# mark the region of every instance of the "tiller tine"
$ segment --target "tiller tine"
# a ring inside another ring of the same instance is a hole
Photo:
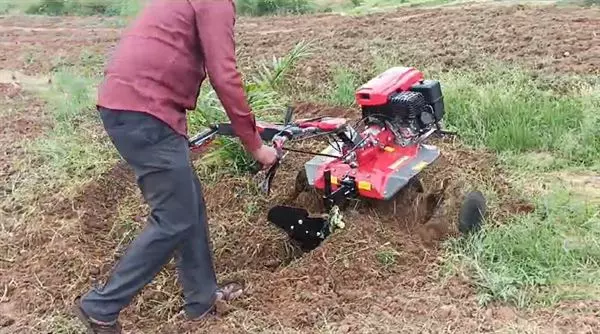
[[[268,213],[268,220],[286,232],[291,239],[298,243],[301,249],[308,251],[315,249],[321,244],[323,240],[329,236],[331,232],[328,219],[321,217],[310,217],[308,211],[301,208],[285,206],[273,206]]]

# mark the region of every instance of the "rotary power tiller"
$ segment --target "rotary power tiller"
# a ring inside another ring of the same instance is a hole
[[[298,174],[297,184],[314,188],[321,194],[326,212],[312,218],[306,209],[280,205],[272,207],[268,213],[268,220],[286,232],[302,249],[307,251],[315,248],[337,228],[343,227],[340,207],[348,200],[364,198],[387,201],[393,198],[409,184],[416,184],[423,189],[418,176],[425,168],[434,163],[441,153],[438,147],[424,143],[433,135],[452,135],[442,129],[440,124],[445,112],[440,81],[425,79],[423,73],[413,67],[393,67],[359,87],[355,93],[356,101],[361,108],[362,118],[353,127],[346,118],[324,116],[308,119],[293,120],[293,110],[288,108],[283,124],[272,124],[258,121],[257,125],[262,139],[273,144],[278,153],[278,161],[266,171],[261,187],[268,194],[277,169],[289,151],[314,155]],[[470,232],[480,226],[485,209],[485,200],[480,192],[468,193],[462,204],[459,220],[459,227],[462,233]],[[236,137],[229,122],[214,125],[190,139],[191,150],[201,150],[219,135]],[[289,142],[311,139],[325,136],[329,141],[329,146],[321,152],[306,152],[289,148],[284,145]]]

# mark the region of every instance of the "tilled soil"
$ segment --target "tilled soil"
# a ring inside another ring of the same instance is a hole
[[[445,202],[428,223],[423,218],[432,214],[425,196],[408,189],[395,201],[379,207],[365,202],[345,212],[346,228],[334,234],[323,246],[308,254],[299,254],[280,232],[265,221],[265,212],[272,204],[287,203],[297,170],[308,157],[292,154],[277,176],[273,195],[265,199],[248,187],[246,177],[234,178],[205,186],[217,271],[221,279],[242,278],[249,288],[245,297],[235,303],[227,316],[198,324],[187,324],[172,318],[182,303],[173,265],[167,266],[122,315],[126,327],[134,333],[291,332],[379,333],[388,332],[462,332],[521,331],[590,333],[598,327],[599,304],[563,304],[557,309],[529,313],[502,306],[479,307],[470,281],[457,276],[447,280],[438,277],[440,241],[455,233],[456,214],[462,195],[477,184],[497,193],[488,211],[501,222],[506,215],[533,210],[530,205],[516,197],[490,153],[470,151],[453,142],[436,142],[443,150],[443,158],[423,175],[423,181],[433,194],[445,184]],[[299,87],[313,91],[327,85],[331,65],[339,62],[355,68],[372,65],[374,49],[390,52],[404,63],[457,68],[474,66],[487,57],[519,63],[538,71],[556,73],[599,74],[600,13],[598,9],[509,6],[485,6],[461,8],[407,9],[367,17],[320,16],[238,20],[238,32],[242,66],[248,68],[259,57],[284,54],[301,39],[316,39],[314,55],[297,70]],[[3,232],[3,248],[0,270],[0,333],[68,333],[68,308],[73,298],[94,284],[102,281],[129,241],[143,225],[148,210],[142,202],[129,169],[122,163],[81,189],[71,201],[44,194],[38,206],[28,213],[28,227]],[[0,19],[0,67],[7,69],[19,69],[28,74],[47,73],[60,64],[90,62],[99,66],[118,39],[119,30],[111,27],[111,20],[71,18],[22,18],[4,17]],[[3,100],[18,112],[3,117],[2,150],[2,181],[6,183],[13,170],[7,163],[18,157],[20,143],[44,126],[42,119],[34,117],[36,101],[20,101],[20,90],[10,85],[1,85]],[[301,103],[298,116],[324,115],[350,117],[356,111]],[[295,202],[318,212],[320,201],[314,194],[304,193]],[[2,213],[16,219],[9,211]]]

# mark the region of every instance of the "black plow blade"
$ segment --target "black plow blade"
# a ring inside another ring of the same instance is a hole
[[[483,223],[487,208],[486,204],[486,200],[483,194],[478,191],[474,191],[467,194],[467,195],[463,201],[460,209],[458,226],[459,230],[462,234],[469,234],[478,231]]]
[[[323,240],[329,236],[330,232],[329,224],[326,218],[318,217],[310,217],[307,210],[300,208],[285,206],[275,206],[270,209],[268,213],[268,220],[286,232],[291,239],[304,251],[308,252],[316,248],[321,244]]]

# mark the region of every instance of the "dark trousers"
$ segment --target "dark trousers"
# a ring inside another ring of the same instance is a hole
[[[94,319],[105,322],[111,322],[117,319],[120,312],[145,285],[151,282],[164,265],[175,255],[177,262],[180,282],[183,288],[186,303],[185,310],[192,317],[199,316],[210,309],[214,301],[217,286],[209,240],[206,211],[201,185],[191,164],[187,140],[175,132],[164,123],[149,115],[137,112],[125,112],[100,109],[101,118],[108,135],[120,154],[133,169],[140,189],[151,210],[146,227],[130,245],[127,251],[117,263],[104,286],[100,289],[93,289],[82,297],[82,308]]]

